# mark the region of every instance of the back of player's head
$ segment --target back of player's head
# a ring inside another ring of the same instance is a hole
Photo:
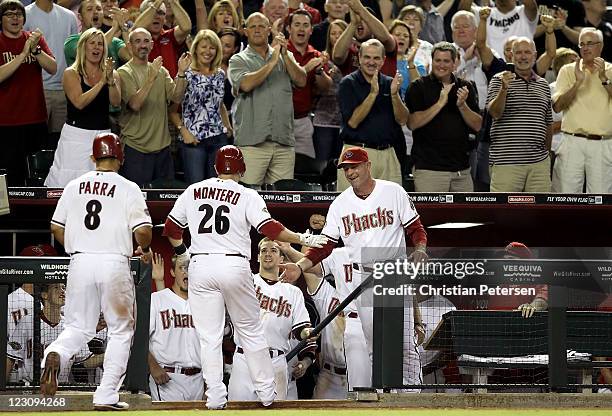
[[[122,146],[118,136],[113,133],[100,133],[94,139],[92,150],[92,155],[96,161],[106,158],[117,158],[122,164],[124,159],[123,147]]]
[[[241,176],[245,173],[246,167],[242,153],[238,147],[231,145],[227,145],[222,147],[217,151],[215,159],[215,168],[218,174],[227,174],[225,175],[238,174]]]
[[[57,256],[58,254],[54,247],[48,244],[40,244],[28,246],[21,250],[18,256]]]
[[[370,161],[369,160],[368,153],[364,148],[360,147],[349,147],[343,151],[340,157],[338,164],[338,169],[342,169],[345,165],[354,165]]]
[[[529,259],[533,258],[533,255],[531,251],[525,244],[518,242],[510,242],[505,248],[505,253],[506,255],[514,258]]]

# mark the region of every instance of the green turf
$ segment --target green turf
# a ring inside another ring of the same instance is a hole
[[[286,409],[270,410],[263,409],[259,410],[225,410],[221,412],[213,412],[221,416],[245,416],[251,413],[260,415],[273,416],[325,416],[329,415],[338,416],[367,416],[371,415],[378,416],[408,415],[423,416],[612,416],[612,409],[504,409],[343,409],[309,410]],[[205,413],[200,410],[189,410],[155,411],[132,411],[121,413],[127,416],[201,416]],[[23,416],[60,415],[62,412],[38,412],[34,413],[7,413],[9,414]],[[69,412],[69,416],[94,415],[101,416],[101,412]]]

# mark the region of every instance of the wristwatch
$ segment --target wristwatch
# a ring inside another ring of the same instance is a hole
[[[40,45],[37,45],[35,49],[31,53],[31,55],[35,56],[40,54],[42,53],[42,49],[41,49]]]
[[[607,86],[612,84],[612,80],[608,79],[604,80],[606,81],[602,81],[602,86]]]

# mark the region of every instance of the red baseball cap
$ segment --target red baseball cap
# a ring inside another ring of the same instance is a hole
[[[507,255],[519,258],[528,259],[534,258],[531,251],[525,244],[518,242],[511,242],[505,247],[505,251]]]
[[[343,168],[346,164],[358,164],[370,161],[369,160],[368,153],[364,148],[360,147],[349,147],[343,151],[340,157],[337,167],[339,169]]]

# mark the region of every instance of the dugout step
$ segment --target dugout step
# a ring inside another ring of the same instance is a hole
[[[29,394],[22,392],[6,391],[0,394],[0,412],[34,412],[38,411],[47,412],[84,411],[93,411],[93,392],[81,392],[59,391],[54,397],[46,397],[39,394]],[[129,404],[131,410],[146,410],[151,409],[151,399],[149,395],[143,394],[120,393],[120,400]]]

